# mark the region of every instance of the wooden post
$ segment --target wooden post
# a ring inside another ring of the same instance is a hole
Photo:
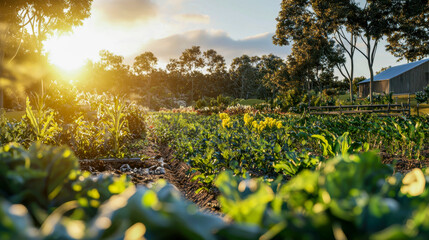
[[[410,117],[411,113],[411,109],[410,98],[410,94],[408,94],[408,114]]]
[[[3,88],[0,87],[0,111],[4,106],[4,92]]]
[[[399,104],[398,103],[398,97],[396,95],[395,100],[395,105]],[[396,111],[398,109],[397,105],[396,107]]]
[[[419,103],[417,103],[417,116],[419,116]]]
[[[390,115],[390,111],[391,107],[390,108],[390,103],[389,101],[388,106],[387,115]]]

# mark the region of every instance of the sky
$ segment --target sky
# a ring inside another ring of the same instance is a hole
[[[165,66],[171,58],[178,58],[182,51],[195,45],[200,46],[203,51],[213,49],[225,57],[228,65],[233,58],[246,54],[252,56],[272,53],[285,59],[291,51],[290,45],[281,47],[273,44],[272,40],[276,27],[276,18],[280,10],[281,0],[94,0],[91,12],[91,17],[85,20],[82,26],[75,28],[73,32],[59,36],[55,36],[45,42],[45,49],[49,54],[52,63],[66,70],[75,70],[84,64],[87,58],[96,62],[99,58],[99,52],[104,49],[125,57],[126,63],[132,64],[135,56],[147,51],[153,52],[159,59],[159,67]],[[387,66],[398,65],[395,57],[384,51],[385,42],[381,42],[374,67],[375,71]],[[367,62],[359,55],[356,59],[356,76],[368,76]]]

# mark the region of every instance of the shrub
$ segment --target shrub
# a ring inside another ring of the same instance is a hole
[[[417,92],[415,93],[416,97],[415,98],[418,103],[422,103],[428,101],[428,94],[427,96],[426,92],[422,91]]]

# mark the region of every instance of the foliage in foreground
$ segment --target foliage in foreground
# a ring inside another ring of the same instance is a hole
[[[429,198],[428,176],[419,169],[415,169],[404,176],[398,173],[394,174],[392,168],[381,163],[376,153],[368,152],[357,155],[342,154],[321,164],[317,170],[304,170],[287,183],[265,181],[261,179],[240,178],[231,172],[224,172],[216,179],[216,185],[222,193],[219,200],[226,218],[231,219],[232,223],[217,216],[203,213],[195,206],[183,200],[179,192],[164,182],[158,182],[151,188],[137,188],[124,178],[119,179],[103,176],[96,178],[76,171],[77,160],[67,148],[50,147],[39,144],[32,145],[29,150],[13,144],[4,146],[0,151],[1,172],[0,223],[0,238],[5,239],[116,239],[194,239],[426,239],[429,235],[429,228],[425,220],[429,212],[427,205]]]

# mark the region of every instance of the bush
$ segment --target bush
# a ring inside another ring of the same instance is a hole
[[[302,98],[302,93],[295,89],[291,89],[293,90],[288,90],[288,91],[281,95],[278,95],[273,101],[273,105],[274,107],[278,107],[282,109],[282,111],[290,111],[290,109],[297,106],[300,102]]]
[[[428,94],[427,96],[426,92],[422,91],[417,92],[415,93],[416,97],[415,98],[418,103],[422,103],[428,101]]]
[[[332,97],[333,96],[338,95],[338,91],[336,89],[332,88],[328,89],[325,89],[322,91],[323,95]]]

